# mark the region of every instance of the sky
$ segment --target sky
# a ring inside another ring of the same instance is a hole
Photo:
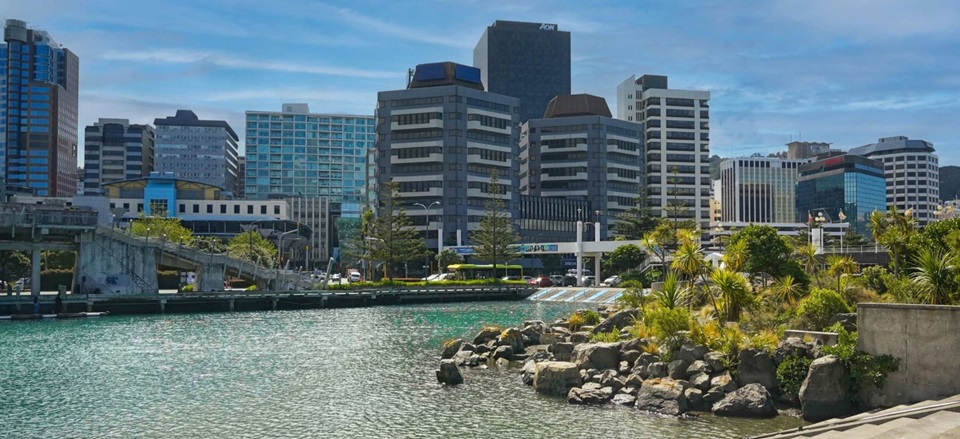
[[[18,18],[50,33],[56,41],[80,56],[80,126],[90,125],[99,118],[126,118],[135,123],[152,123],[155,118],[173,115],[177,109],[192,109],[203,119],[225,119],[243,136],[243,112],[250,110],[278,111],[284,102],[306,102],[313,112],[373,114],[377,91],[403,89],[407,70],[421,63],[449,61],[472,65],[473,49],[486,27],[498,20],[552,23],[572,34],[572,92],[603,96],[615,114],[617,85],[632,75],[668,75],[671,88],[711,91],[711,153],[727,157],[782,151],[790,140],[826,141],[843,150],[899,135],[933,142],[943,165],[960,164],[960,2],[953,0],[735,0],[511,1],[489,0],[352,1],[260,0],[4,0],[0,6],[0,18]]]

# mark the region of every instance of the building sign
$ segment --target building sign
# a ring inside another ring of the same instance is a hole
[[[842,163],[843,159],[842,157],[835,157],[837,158],[833,158],[827,159],[824,163],[824,167],[837,165]]]
[[[558,244],[521,244],[516,247],[516,251],[523,253],[535,253],[554,252],[558,252]]]
[[[556,24],[550,24],[544,23],[540,25],[540,30],[545,31],[555,31],[557,26]]]
[[[453,246],[451,247],[444,247],[445,251],[447,249],[451,250],[457,254],[462,256],[467,255],[471,255],[475,253],[473,247],[467,246]]]

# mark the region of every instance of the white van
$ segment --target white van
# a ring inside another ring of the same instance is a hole
[[[348,275],[348,281],[351,282],[360,282],[361,280],[361,276],[359,272],[350,272]]]

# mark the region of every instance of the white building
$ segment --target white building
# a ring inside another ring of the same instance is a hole
[[[938,160],[932,143],[922,140],[911,140],[904,136],[880,138],[877,143],[851,149],[847,154],[864,156],[883,162],[886,182],[887,208],[895,208],[902,212],[908,209],[913,209],[913,213],[922,225],[934,219],[934,213],[939,202],[939,169]]]
[[[796,210],[796,185],[799,166],[809,159],[788,159],[768,157],[741,157],[724,159],[720,162],[721,210],[721,222],[765,223],[792,223],[798,221]]]
[[[706,231],[710,218],[709,131],[709,91],[682,90],[668,89],[667,76],[643,75],[638,79],[633,75],[617,87],[617,119],[642,123],[645,128],[645,180],[648,201],[653,213],[664,217],[695,220]]]

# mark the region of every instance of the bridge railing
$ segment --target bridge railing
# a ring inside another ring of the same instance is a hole
[[[888,251],[884,246],[876,245],[866,245],[862,246],[824,246],[821,253],[828,254],[836,254],[867,253],[887,253]]]
[[[76,210],[68,208],[39,208],[33,205],[23,204],[6,203],[0,205],[0,226],[7,227],[34,227],[57,228],[92,228],[97,225],[98,215],[97,211],[81,210]]]

